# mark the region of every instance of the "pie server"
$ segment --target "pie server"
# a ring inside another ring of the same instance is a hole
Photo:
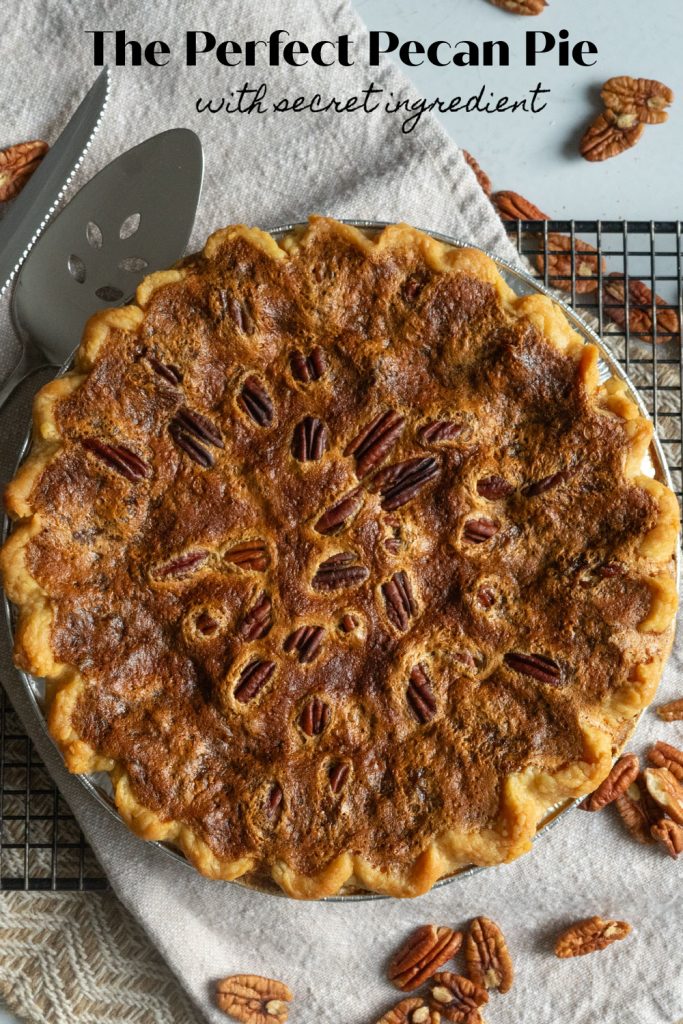
[[[198,135],[188,129],[174,129],[158,134],[119,156],[85,185],[39,238],[22,266],[12,294],[11,311],[14,327],[23,346],[22,358],[0,391],[0,408],[22,380],[39,367],[63,365],[78,344],[87,318],[102,308],[127,302],[143,276],[174,264],[185,251],[194,222],[203,176],[203,154]]]

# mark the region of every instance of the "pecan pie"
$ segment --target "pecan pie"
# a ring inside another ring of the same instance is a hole
[[[203,874],[220,878],[272,879],[292,897],[320,897],[350,886],[411,897],[464,865],[506,862],[528,850],[537,825],[551,806],[597,788],[656,687],[672,638],[677,502],[667,487],[640,472],[652,431],[617,379],[599,383],[597,348],[582,343],[551,299],[516,296],[481,251],[451,248],[403,224],[373,235],[318,217],[278,242],[260,230],[231,226],[212,235],[202,253],[143,281],[131,306],[104,311],[89,321],[71,372],[44,387],[36,399],[32,451],[6,493],[15,526],[3,554],[6,589],[19,610],[16,662],[50,681],[50,729],[73,772],[109,771],[120,813],[136,834],[176,844]]]

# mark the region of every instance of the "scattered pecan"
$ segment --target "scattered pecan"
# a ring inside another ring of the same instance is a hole
[[[651,827],[661,819],[662,813],[654,800],[650,797],[641,774],[614,802],[624,824],[635,840],[643,844],[652,843]]]
[[[490,179],[487,174],[483,171],[477,160],[466,150],[462,148],[462,154],[466,162],[473,172],[479,184],[487,197],[491,197],[492,188],[492,184]]]
[[[485,517],[477,519],[473,519],[466,521],[463,531],[463,537],[472,543],[481,544],[491,539],[499,531],[499,525],[495,522]]]
[[[503,933],[497,924],[487,917],[481,916],[471,921],[466,940],[465,955],[469,977],[476,984],[485,989],[498,989],[502,994],[511,988],[514,975],[512,962]]]
[[[397,572],[388,580],[381,585],[381,590],[384,598],[387,616],[392,624],[400,631],[405,631],[408,627],[410,621],[417,611],[417,605],[414,598],[409,577],[403,570]]]
[[[337,795],[345,785],[350,772],[349,765],[345,763],[338,763],[331,766],[328,772],[328,776],[330,788],[333,794]]]
[[[626,922],[614,920],[604,920],[597,915],[573,925],[559,936],[555,945],[555,955],[560,958],[567,958],[585,955],[605,948],[614,942],[624,939],[631,932],[631,926]]]
[[[324,423],[316,417],[308,416],[298,423],[293,431],[292,453],[297,460],[302,462],[319,460],[327,448],[327,429]]]
[[[375,417],[347,446],[344,451],[344,455],[353,455],[356,460],[356,472],[359,478],[364,477],[382,463],[401,435],[405,424],[405,418],[394,410],[390,409],[386,412]]]
[[[548,0],[490,0],[494,5],[503,9],[511,13],[522,15],[538,15],[547,7]]]
[[[669,307],[661,297],[653,294],[650,288],[638,279],[629,278],[626,286],[624,274],[613,272],[603,280],[603,298],[606,315],[624,331],[627,325],[626,294],[628,289],[628,331],[640,335],[640,340],[652,342],[653,338],[659,343],[671,340],[671,335],[677,336],[681,333],[678,312],[674,309]],[[653,305],[655,309],[657,322],[654,330]]]
[[[570,236],[551,232],[543,243],[546,250],[535,257],[535,264],[540,274],[544,275],[547,271],[551,285],[570,293],[573,281],[576,294],[595,292],[599,286],[598,276],[600,269],[604,274],[606,270],[606,262],[594,247],[581,239],[574,238],[573,243]],[[574,275],[572,273],[572,252],[573,260]]]
[[[209,558],[209,550],[199,550],[189,551],[155,567],[151,572],[152,578],[158,581],[183,578],[191,574]]]
[[[271,426],[274,415],[274,408],[271,398],[256,375],[250,375],[243,383],[239,401],[243,408],[255,423],[263,427]]]
[[[647,758],[649,763],[657,767],[665,767],[678,781],[683,782],[683,751],[669,744],[662,741],[657,741],[653,747],[648,751]]]
[[[551,219],[548,215],[542,212],[539,208],[519,194],[513,191],[498,191],[492,195],[491,199],[502,220],[507,221],[523,220],[528,221],[546,221]]]
[[[533,497],[541,495],[554,488],[567,479],[567,473],[564,471],[560,471],[533,482],[531,482],[522,487],[521,492],[525,497]]]
[[[489,500],[495,500],[507,497],[513,493],[515,489],[515,485],[498,475],[492,475],[478,480],[476,485],[477,493],[481,496]]]
[[[416,717],[421,724],[425,724],[431,720],[436,713],[437,705],[431,681],[424,664],[419,663],[413,667],[410,673],[408,686],[406,692],[407,701]]]
[[[282,982],[258,976],[246,975],[234,975],[218,981],[216,987],[216,1003],[221,1011],[246,1024],[285,1024],[288,1016],[288,1004],[294,998],[291,990]]]
[[[460,434],[463,428],[463,424],[449,420],[437,420],[424,424],[418,431],[417,436],[419,441],[423,444],[444,444],[455,440]]]
[[[580,805],[582,809],[593,812],[600,810],[617,799],[637,778],[640,768],[638,756],[632,753],[628,753],[617,760],[608,775],[593,793],[586,797]]]
[[[246,615],[240,628],[239,635],[243,640],[250,641],[266,637],[272,626],[272,603],[270,598],[264,591],[254,606]]]
[[[0,203],[9,200],[19,193],[36,169],[49,148],[48,144],[40,140],[36,140],[13,145],[0,151]]]
[[[273,674],[276,666],[274,662],[255,659],[245,666],[240,675],[234,693],[235,699],[241,703],[247,703],[259,694]]]
[[[665,122],[669,116],[665,109],[673,102],[674,97],[673,92],[661,82],[639,78],[635,79],[627,76],[610,78],[602,88],[601,97],[606,107],[616,114],[635,114],[642,124],[656,124]]]
[[[401,991],[413,991],[434,975],[445,963],[456,955],[462,943],[463,934],[446,927],[437,927],[431,923],[418,928],[399,949],[391,961],[388,970],[388,977]]]
[[[299,382],[306,383],[319,380],[324,374],[327,368],[324,354],[322,350],[319,346],[315,346],[306,357],[301,351],[295,350],[290,357],[290,366],[293,377]]]
[[[318,533],[325,535],[335,534],[345,529],[364,504],[365,497],[361,487],[357,487],[328,509],[315,523],[315,528]]]
[[[438,1009],[447,1020],[460,1024],[469,1024],[473,1021],[477,1021],[478,1008],[488,1002],[488,996],[487,991],[469,979],[450,972],[443,972],[435,975],[430,986],[430,1004],[434,1009]]]
[[[320,590],[333,590],[353,586],[365,581],[369,575],[369,570],[356,562],[356,556],[350,552],[341,552],[327,559],[319,565],[312,581],[313,588]]]
[[[164,363],[153,355],[146,355],[147,361],[154,372],[172,386],[176,387],[182,383],[183,377],[181,372],[175,365]]]
[[[679,698],[658,707],[656,709],[658,716],[665,721],[676,721],[683,720],[683,698]]]
[[[302,664],[312,662],[319,652],[325,630],[320,626],[301,626],[288,635],[284,643],[284,650],[288,653],[297,652],[298,660]]]
[[[223,556],[225,560],[233,564],[255,571],[262,572],[268,567],[268,555],[267,548],[264,542],[260,540],[243,541],[225,551]]]
[[[299,718],[299,723],[302,730],[308,737],[318,736],[323,732],[330,720],[330,710],[328,705],[318,697],[313,697],[304,707]]]
[[[357,617],[350,613],[345,613],[339,623],[339,628],[342,633],[347,634],[355,631],[359,624]]]
[[[150,477],[151,469],[142,459],[129,449],[123,446],[115,446],[106,444],[95,438],[85,438],[82,442],[83,447],[90,452],[116,472],[133,482]]]
[[[382,508],[387,511],[393,511],[410,501],[433,479],[440,473],[440,466],[433,457],[417,457],[390,466],[378,472],[373,481],[374,488],[382,494]]]
[[[665,812],[678,824],[683,824],[683,786],[666,767],[659,768],[647,768],[643,773],[644,780],[649,794],[659,807]]]
[[[401,1001],[383,1015],[375,1024],[440,1024],[440,1013],[430,1008],[421,997],[411,997]]]
[[[638,141],[644,129],[635,113],[617,114],[613,111],[608,109],[599,115],[585,132],[580,144],[581,155],[587,160],[593,162],[606,160],[617,155],[634,146]]]
[[[651,827],[651,836],[664,847],[672,859],[676,859],[683,851],[683,825],[666,818],[663,818]]]
[[[559,686],[563,681],[563,675],[560,666],[552,659],[539,654],[525,654],[517,652],[508,652],[504,657],[504,663],[512,669],[520,673],[534,678],[542,682]]]

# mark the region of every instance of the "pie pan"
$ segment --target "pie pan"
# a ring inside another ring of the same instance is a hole
[[[584,343],[591,343],[597,347],[601,357],[599,367],[601,381],[605,380],[611,375],[623,381],[642,415],[649,419],[648,412],[642,400],[614,357],[594,331],[569,307],[550,292],[512,264],[488,253],[509,287],[519,296],[538,294],[547,296],[560,306],[571,326]],[[114,818],[119,816],[112,799],[108,775],[100,773],[78,776],[82,785]],[[661,445],[655,434],[641,466],[642,473],[655,478],[671,487],[672,483]],[[23,671],[18,670],[39,721],[47,733],[45,713],[45,682]],[[285,895],[271,880],[253,873],[242,877],[234,883],[274,895]],[[544,832],[578,801],[567,800],[550,808],[538,827],[537,836]],[[379,894],[348,888],[339,895],[327,898],[332,900],[375,899],[388,898]],[[371,235],[382,230],[387,223],[353,220],[347,223]],[[440,233],[425,231],[437,240],[453,247],[473,247],[469,244]],[[440,880],[437,884],[442,885],[452,882],[457,876],[466,876],[483,868],[473,866],[459,871]],[[15,616],[12,606],[5,595],[5,611],[10,635],[14,636]],[[189,865],[180,851],[168,844],[156,842],[168,855]],[[274,229],[270,232],[277,240],[301,225],[292,224]],[[29,451],[31,440],[29,428],[23,445],[19,462],[23,461]],[[9,519],[5,517],[3,531],[5,538],[10,529]],[[72,364],[71,360],[60,370],[60,375],[68,371]],[[677,556],[676,567],[677,583],[679,566]]]

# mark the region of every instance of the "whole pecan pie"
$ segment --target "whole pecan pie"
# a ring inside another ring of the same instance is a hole
[[[655,689],[672,640],[677,502],[667,487],[640,472],[652,432],[618,379],[599,382],[597,348],[582,343],[551,299],[515,295],[481,251],[449,247],[403,224],[372,235],[316,217],[278,242],[260,230],[231,226],[212,235],[202,253],[141,283],[132,306],[100,312],[88,324],[72,370],[37,395],[32,452],[7,490],[7,505],[16,524],[3,552],[6,588],[20,611],[16,643],[17,664],[49,680],[49,726],[72,772],[109,771],[120,813],[136,834],[176,844],[203,874],[220,878],[273,879],[288,895],[319,898],[348,886],[412,897],[463,865],[505,862],[528,850],[538,823],[555,803],[590,792],[603,780]]]

